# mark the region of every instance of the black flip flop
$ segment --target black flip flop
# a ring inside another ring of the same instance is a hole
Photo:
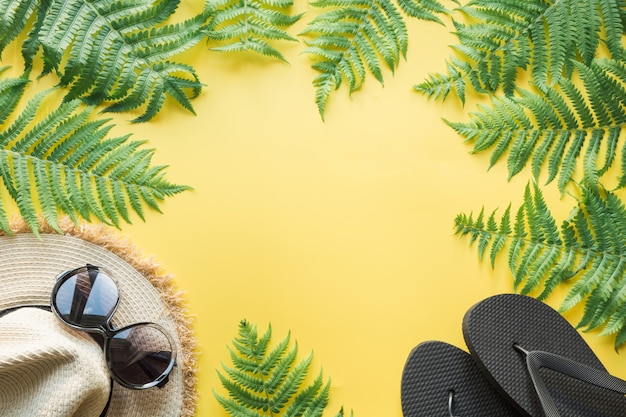
[[[502,394],[524,417],[626,417],[626,382],[610,375],[578,332],[560,314],[544,303],[530,297],[512,294],[505,294],[488,298],[478,303],[467,312],[463,321],[463,332],[466,343],[472,356],[491,381],[498,387]]]
[[[484,377],[469,354],[454,346],[443,342],[429,341],[421,343],[411,351],[403,370],[401,388],[401,404],[404,417],[519,417],[520,415],[513,410]]]

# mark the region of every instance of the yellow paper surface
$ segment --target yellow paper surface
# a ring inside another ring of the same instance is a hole
[[[360,417],[401,417],[400,380],[404,363],[412,347],[425,340],[442,340],[464,348],[461,327],[462,316],[471,305],[492,294],[513,291],[504,253],[495,270],[478,259],[476,248],[453,234],[454,218],[458,213],[519,206],[531,174],[526,170],[509,182],[504,162],[487,171],[489,154],[470,155],[471,147],[441,120],[467,121],[477,102],[471,97],[464,108],[454,96],[443,103],[413,92],[412,86],[424,80],[428,73],[445,71],[445,63],[456,40],[449,32],[453,28],[409,19],[409,52],[394,74],[386,71],[384,88],[369,74],[363,87],[349,96],[345,85],[330,95],[324,123],[316,110],[310,57],[302,53],[304,43],[278,43],[289,64],[250,54],[226,54],[209,51],[203,43],[176,60],[194,66],[206,88],[193,103],[197,117],[168,100],[162,113],[146,125],[127,122],[136,115],[113,115],[116,135],[130,134],[156,148],[155,163],[168,165],[167,179],[195,189],[169,199],[162,206],[163,214],[148,212],[145,224],[135,217],[133,224],[121,230],[148,255],[153,255],[175,278],[195,319],[199,361],[199,417],[227,416],[213,396],[213,390],[224,394],[215,370],[230,361],[227,347],[237,334],[239,320],[247,319],[263,332],[271,322],[276,341],[290,332],[303,358],[313,350],[312,375],[322,371],[331,381],[330,402],[325,415],[334,415],[342,405]],[[622,359],[613,349],[612,340],[593,333],[584,335],[611,373],[626,378]],[[571,198],[559,199],[553,185],[543,190],[559,223],[575,204]],[[317,11],[300,1],[292,11],[308,13],[288,32],[298,34]],[[20,52],[17,46],[3,56],[3,63],[10,64]],[[182,13],[193,11],[201,1],[181,5]],[[559,292],[547,302],[558,306]],[[574,324],[578,312],[566,316]]]

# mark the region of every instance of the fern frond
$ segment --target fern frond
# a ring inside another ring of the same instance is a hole
[[[320,417],[328,401],[330,382],[325,384],[321,373],[308,385],[304,385],[312,360],[312,354],[296,363],[297,345],[291,349],[289,334],[270,351],[271,325],[260,339],[256,327],[244,320],[240,323],[238,335],[233,342],[233,347],[230,351],[232,366],[223,365],[223,372],[218,371],[218,376],[229,397],[214,392],[215,397],[230,416],[237,417],[305,417],[303,416]]]
[[[491,167],[503,158],[508,152],[507,163],[510,179],[530,164],[533,176],[538,179],[542,170],[546,170],[548,183],[557,178],[560,191],[573,179],[577,168],[582,168],[582,176],[595,183],[617,162],[620,151],[623,161],[626,144],[621,143],[621,133],[626,125],[626,66],[620,61],[602,59],[594,61],[589,67],[575,63],[584,86],[584,92],[571,80],[561,80],[558,87],[535,93],[521,89],[518,98],[493,98],[491,107],[481,106],[479,112],[472,113],[472,120],[467,123],[447,123],[458,133],[473,144],[475,153],[491,150]],[[626,186],[626,165],[622,163],[618,187]],[[606,94],[608,90],[616,93]]]
[[[15,201],[20,213],[35,235],[39,232],[38,218],[42,217],[55,229],[60,232],[57,222],[59,216],[65,214],[76,222],[81,218],[88,220],[93,216],[102,222],[120,227],[121,220],[131,223],[130,214],[132,210],[143,219],[143,205],[158,207],[164,197],[184,191],[189,187],[172,184],[163,178],[163,166],[150,166],[154,150],[142,148],[144,142],[128,140],[129,136],[113,138],[106,138],[112,126],[105,120],[90,121],[92,109],[83,107],[79,100],[63,103],[45,116],[40,115],[38,109],[48,93],[44,91],[36,95],[19,114],[14,114],[15,105],[8,115],[13,122],[0,131],[0,154],[2,169],[0,175],[11,199]],[[16,88],[23,88],[23,83],[11,88],[1,88],[11,83],[0,82],[0,102],[11,100]],[[0,201],[0,228],[8,233],[7,218]]]
[[[313,68],[320,72],[313,82],[316,89],[316,104],[323,120],[327,101],[331,92],[339,87],[344,79],[348,81],[350,94],[359,88],[365,79],[367,70],[382,84],[383,80],[383,64],[393,72],[399,63],[401,57],[406,55],[408,36],[405,22],[395,6],[388,0],[321,0],[310,4],[326,10],[312,20],[301,34],[310,37],[304,52],[316,56],[319,60],[313,64]]]
[[[471,215],[459,214],[455,221],[456,234],[469,236],[472,242],[475,236],[483,236],[494,252],[494,257],[500,255],[503,239],[512,246],[509,252],[509,267],[513,275],[515,289],[524,294],[538,292],[537,298],[544,299],[556,288],[568,280],[570,288],[562,302],[561,311],[566,311],[579,305],[584,306],[584,314],[577,325],[585,330],[602,329],[602,334],[617,334],[615,342],[617,348],[626,342],[623,338],[626,325],[626,232],[626,206],[614,193],[599,189],[596,185],[585,182],[582,187],[580,200],[568,218],[558,228],[538,186],[528,187],[514,225],[508,215],[503,216],[498,232],[491,226],[472,219]],[[484,249],[479,246],[479,253]]]
[[[189,49],[203,38],[211,11],[208,9],[186,21],[175,24],[164,23],[176,10],[179,0],[112,0],[88,1],[47,0],[41,2],[5,1],[0,3],[0,30],[0,34],[0,53],[7,44],[24,30],[32,14],[36,10],[34,21],[22,48],[27,70],[31,68],[39,51],[43,50],[44,73],[56,72],[60,80],[59,85],[67,87],[66,102],[80,97],[91,104],[109,103],[108,111],[130,111],[145,105],[143,113],[133,121],[147,121],[157,114],[166,96],[170,95],[186,109],[192,111],[189,99],[197,96],[202,86],[195,71],[191,67],[170,62],[171,58]]]
[[[222,43],[222,45],[210,48],[211,50],[227,52],[240,51],[252,51],[287,62],[284,57],[271,43],[276,40],[297,41],[294,37],[290,36],[284,29],[291,26],[301,18],[302,14],[292,16],[288,14],[288,10],[293,4],[292,0],[275,1],[261,0],[223,0],[214,5],[216,12],[212,19],[208,32],[208,39]]]
[[[622,0],[597,0],[581,2],[577,0],[548,1],[542,0],[530,0],[522,2],[515,0],[475,0],[460,8],[471,20],[470,24],[454,23],[460,44],[452,47],[461,58],[450,61],[448,73],[431,75],[414,89],[430,96],[445,98],[449,92],[457,90],[465,91],[465,84],[470,83],[477,92],[496,92],[500,87],[506,96],[513,95],[520,70],[531,69],[532,81],[542,87],[550,87],[571,76],[574,62],[578,61],[587,65],[599,55],[597,51],[601,45],[606,45],[611,58],[620,59],[623,52],[622,41],[625,6]],[[462,88],[451,88],[462,83]],[[458,95],[463,102],[464,96]]]

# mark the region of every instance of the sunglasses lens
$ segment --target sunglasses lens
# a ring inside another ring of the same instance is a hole
[[[113,280],[100,270],[93,268],[83,268],[61,282],[54,295],[54,306],[63,320],[70,324],[86,328],[94,328],[105,324],[115,308],[119,298],[117,286]]]
[[[149,325],[139,325],[117,332],[108,343],[108,358],[110,368],[120,380],[135,387],[144,387],[161,380],[170,372],[174,359],[173,348],[168,337],[157,327]]]

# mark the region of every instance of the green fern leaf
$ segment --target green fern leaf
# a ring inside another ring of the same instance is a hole
[[[489,217],[487,224],[486,231],[481,234],[480,239],[478,243],[478,248],[479,258],[482,259],[490,241],[492,234],[497,231],[497,223],[495,219],[495,213],[492,213]]]
[[[0,79],[0,125],[5,123],[6,120],[14,110],[23,95],[26,87],[29,82],[27,73],[25,75],[19,78],[10,78]],[[10,67],[6,66],[1,68],[0,69],[0,75]]]
[[[542,87],[550,87],[571,76],[575,61],[588,65],[599,55],[597,51],[603,44],[607,46],[611,58],[619,59],[623,53],[622,40],[625,5],[622,0],[596,0],[585,2],[574,0],[553,1],[533,0],[521,2],[517,0],[474,0],[459,9],[468,16],[469,24],[454,23],[460,44],[452,47],[461,59],[452,60],[447,73],[430,75],[422,84],[415,86],[417,90],[430,96],[445,98],[452,91],[464,91],[465,87],[451,87],[469,82],[478,93],[493,92],[501,88],[506,96],[513,95],[520,70],[530,69],[533,82]],[[463,102],[464,97],[457,94]]]
[[[313,64],[313,68],[321,73],[312,81],[316,91],[316,104],[323,120],[327,101],[331,91],[338,89],[344,79],[348,82],[350,94],[358,89],[364,81],[368,70],[382,85],[383,81],[383,64],[393,72],[399,63],[401,57],[405,56],[408,43],[408,36],[405,22],[395,6],[388,0],[321,0],[310,4],[326,10],[313,19],[301,34],[310,37],[304,52],[318,57],[319,61]]]
[[[465,98],[466,84],[461,69],[465,69],[465,74],[471,74],[471,69],[469,64],[452,56],[451,61],[446,62],[448,74],[438,73],[431,73],[426,80],[419,84],[412,86],[415,90],[435,99],[440,99],[445,100],[450,92],[454,92],[461,102],[465,104]]]
[[[32,14],[36,10],[34,21],[22,48],[27,70],[31,68],[39,51],[43,50],[44,74],[55,71],[60,79],[59,85],[67,87],[66,102],[80,97],[91,104],[108,103],[107,111],[131,111],[145,105],[142,114],[133,121],[139,122],[150,120],[158,113],[166,96],[171,96],[185,108],[192,111],[189,100],[198,95],[202,86],[195,71],[191,67],[170,62],[169,59],[191,48],[205,36],[206,25],[212,11],[208,9],[186,21],[169,25],[164,23],[176,10],[180,0],[82,1],[47,0],[42,2],[5,1],[0,3],[0,28],[7,27],[0,37],[0,53],[7,44],[24,30]]]
[[[48,92],[44,91],[36,95],[19,114],[15,114],[15,106],[7,117],[13,122],[0,131],[0,175],[10,198],[15,201],[20,213],[35,235],[39,232],[38,218],[42,217],[55,229],[60,232],[57,222],[59,215],[67,215],[76,223],[81,218],[88,220],[93,216],[102,222],[119,227],[122,220],[129,224],[132,211],[143,217],[143,204],[157,209],[164,197],[179,193],[190,188],[169,183],[163,177],[163,166],[151,166],[150,162],[154,151],[141,148],[144,142],[128,140],[129,136],[110,138],[106,137],[112,127],[106,120],[90,120],[92,109],[86,108],[77,100],[63,103],[43,118],[39,115],[38,109]],[[0,82],[0,102],[14,100],[5,96],[14,94],[17,87],[1,88],[13,83]],[[0,228],[8,233],[7,215],[0,201]],[[18,83],[20,90],[24,86]]]
[[[262,389],[263,385],[263,380],[257,375],[241,371],[232,367],[228,367],[224,365],[223,368],[224,372],[228,375],[228,378],[224,377],[225,381],[229,379],[236,384],[250,391],[257,393]]]
[[[10,236],[11,236],[15,235],[10,231],[10,227],[9,223],[7,219],[7,214],[3,204],[1,200],[0,203],[0,227],[2,230],[6,230],[6,234]],[[3,168],[0,167],[0,176],[4,177]],[[2,162],[2,158],[0,158],[0,162]]]
[[[260,359],[264,358],[261,363],[260,370],[261,374],[268,376],[272,370],[279,366],[287,366],[283,369],[288,370],[294,362],[297,352],[297,346],[285,357],[290,340],[290,333],[268,354],[265,354],[268,345],[271,338],[271,325],[268,330],[261,339],[258,344],[264,348],[259,353],[258,358]],[[285,360],[279,362],[279,358],[284,357]],[[270,386],[273,384],[267,384]]]
[[[302,416],[305,417],[321,417],[324,410],[328,403],[329,394],[330,388],[330,381],[324,387],[320,394],[314,398],[311,402],[309,406],[305,411]]]
[[[13,170],[13,189],[17,192],[12,196],[17,204],[19,210],[27,225],[32,229],[38,229],[38,220],[34,203],[31,193],[30,171],[32,170],[32,166],[27,159],[17,157],[15,156],[20,155],[8,150],[7,154],[10,168]]]
[[[297,392],[305,377],[312,360],[312,354],[300,363],[295,366],[293,366],[297,351],[295,348],[290,354],[286,355],[283,361],[276,368],[267,382],[267,392],[275,396],[271,401],[270,408],[273,413],[278,413]]]
[[[497,233],[494,232],[493,236],[495,236],[491,246],[490,255],[490,262],[493,269],[495,266],[495,261],[500,252],[504,247],[506,243],[506,237],[511,233],[510,224],[510,210],[511,208],[509,204],[500,222],[500,226]],[[492,215],[495,219],[495,211]]]
[[[277,1],[257,0],[222,0],[214,5],[216,11],[211,21],[208,33],[209,40],[224,43],[220,46],[212,47],[211,50],[224,52],[245,51],[252,51],[287,62],[284,57],[271,43],[278,40],[297,41],[294,37],[290,36],[284,29],[290,27],[300,19],[302,14],[291,16],[286,12],[294,3],[290,0]]]
[[[271,339],[271,325],[259,339],[256,327],[244,320],[240,323],[238,335],[233,342],[233,347],[230,351],[232,366],[223,365],[223,372],[217,371],[223,387],[228,392],[228,398],[215,392],[214,396],[231,417],[305,417],[320,417],[328,402],[330,382],[324,383],[321,372],[312,383],[305,385],[305,381],[312,362],[312,353],[304,360],[296,362],[297,346],[290,348],[290,336],[288,335],[283,339],[270,351],[269,346]],[[338,416],[344,415],[342,410]]]
[[[22,33],[25,28],[27,23],[38,4],[38,0],[33,0],[25,1],[22,0],[18,1],[3,1],[0,5],[0,55],[10,43]]]
[[[626,123],[626,66],[619,61],[603,59],[594,61],[590,67],[575,63],[585,88],[584,92],[570,80],[562,80],[557,88],[534,92],[520,90],[520,97],[512,98],[501,97],[492,99],[492,107],[481,106],[479,112],[472,113],[472,120],[467,123],[447,123],[469,142],[474,142],[474,152],[492,150],[491,167],[508,154],[507,162],[509,177],[513,177],[529,165],[536,180],[542,171],[546,168],[548,184],[558,177],[558,186],[561,191],[573,180],[582,180],[573,176],[581,168],[582,176],[595,184],[615,163],[621,150],[623,159],[625,143],[620,145],[620,135]],[[626,165],[622,164],[618,187],[626,186]],[[605,91],[615,91],[615,94],[606,94]]]
[[[398,0],[398,4],[403,11],[408,15],[422,20],[431,21],[443,24],[443,23],[436,14],[441,14],[448,13],[447,9],[439,2],[435,0]]]
[[[518,211],[514,227],[507,213],[502,218],[498,232],[494,231],[492,223],[483,224],[478,220],[473,220],[472,215],[460,214],[456,216],[455,227],[457,235],[469,235],[470,241],[474,241],[476,235],[484,236],[487,241],[480,244],[490,246],[499,255],[503,239],[513,248],[509,251],[509,267],[513,275],[515,289],[526,294],[538,292],[537,298],[544,299],[566,281],[571,283],[559,310],[566,311],[579,305],[583,305],[584,313],[577,326],[586,330],[601,329],[603,334],[616,334],[616,348],[626,343],[624,336],[626,325],[626,263],[623,258],[626,253],[626,209],[623,203],[615,194],[600,189],[586,181],[582,187],[580,200],[568,218],[558,229],[538,186],[527,187],[523,204]],[[486,248],[479,246],[479,255]]]

